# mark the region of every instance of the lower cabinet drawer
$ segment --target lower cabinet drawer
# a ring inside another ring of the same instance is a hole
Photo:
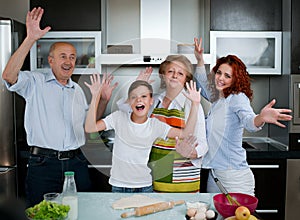
[[[278,220],[283,220],[285,215],[285,192],[286,182],[285,178],[286,174],[286,160],[284,159],[273,160],[257,159],[248,160],[249,165],[254,175],[255,179],[255,195],[259,200],[257,209],[257,213],[264,219],[269,220],[267,219]]]

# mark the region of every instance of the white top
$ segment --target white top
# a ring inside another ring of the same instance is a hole
[[[195,126],[194,133],[193,135],[197,137],[198,146],[196,147],[197,155],[198,159],[193,159],[191,160],[194,166],[200,168],[202,163],[203,156],[207,153],[208,149],[208,145],[206,137],[205,115],[203,109],[201,105],[199,105],[197,116],[197,122]],[[189,99],[185,97],[183,93],[184,89],[174,98],[168,107],[168,109],[176,109],[180,110],[184,109],[185,117],[185,121],[186,123],[189,115],[192,103]],[[150,115],[154,108],[158,107],[159,108],[163,108],[162,103],[163,99],[166,94],[166,92],[162,92],[161,94],[154,96],[154,103],[151,107],[151,111],[150,109],[149,114]],[[123,111],[128,113],[133,112],[131,108],[125,100],[123,97],[122,99],[118,100],[117,104],[119,109]]]
[[[120,111],[116,111],[109,115],[104,119],[103,119],[106,125],[106,130],[115,129],[115,140],[113,150],[111,175],[109,182],[111,185],[119,187],[136,188],[144,187],[152,185],[151,169],[147,166],[152,145],[155,139],[159,137],[165,138],[172,127],[154,118],[148,118],[146,122],[142,124],[138,124],[131,121],[130,117],[131,113]]]

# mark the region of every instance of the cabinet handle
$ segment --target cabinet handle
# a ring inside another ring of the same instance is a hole
[[[256,210],[257,213],[278,213],[278,210],[276,209],[274,210]]]
[[[278,169],[279,167],[279,165],[249,165],[250,168],[256,168],[263,169],[267,168],[268,169]]]
[[[110,168],[113,166],[111,165],[88,165],[88,168]]]

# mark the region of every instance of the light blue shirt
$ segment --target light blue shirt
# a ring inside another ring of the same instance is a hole
[[[242,142],[244,129],[250,132],[254,132],[259,130],[262,128],[254,126],[254,119],[256,115],[251,107],[249,98],[243,93],[232,94],[225,98],[221,98],[212,103],[210,110],[206,118],[206,124],[208,147],[209,147],[208,152],[203,159],[203,168],[212,168],[221,170],[234,169],[243,169],[248,168],[248,164],[246,160],[246,151],[242,146]],[[210,95],[210,93],[207,89],[207,77],[205,69],[197,67],[195,77],[197,83],[201,84],[201,87],[205,95]]]
[[[18,76],[18,81],[13,86],[6,82],[6,86],[11,91],[15,91],[24,98],[26,102],[24,123],[27,136],[28,145],[33,146],[37,146],[45,148],[49,148],[61,151],[76,149],[85,143],[84,123],[86,114],[88,107],[85,95],[81,87],[70,79],[66,86],[61,85],[56,79],[51,70],[47,71],[49,72],[44,73],[25,71],[21,71]]]

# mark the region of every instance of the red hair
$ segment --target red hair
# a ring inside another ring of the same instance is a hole
[[[250,100],[251,101],[253,97],[253,91],[251,88],[250,77],[246,66],[237,56],[233,55],[227,55],[229,56],[219,58],[216,64],[213,68],[209,75],[209,79],[212,91],[212,94],[214,94],[213,99],[217,99],[218,94],[215,91],[215,84],[214,80],[215,78],[215,74],[219,68],[221,64],[228,64],[232,69],[232,85],[229,87],[223,90],[224,96],[226,98],[231,94],[235,94],[244,93]]]

